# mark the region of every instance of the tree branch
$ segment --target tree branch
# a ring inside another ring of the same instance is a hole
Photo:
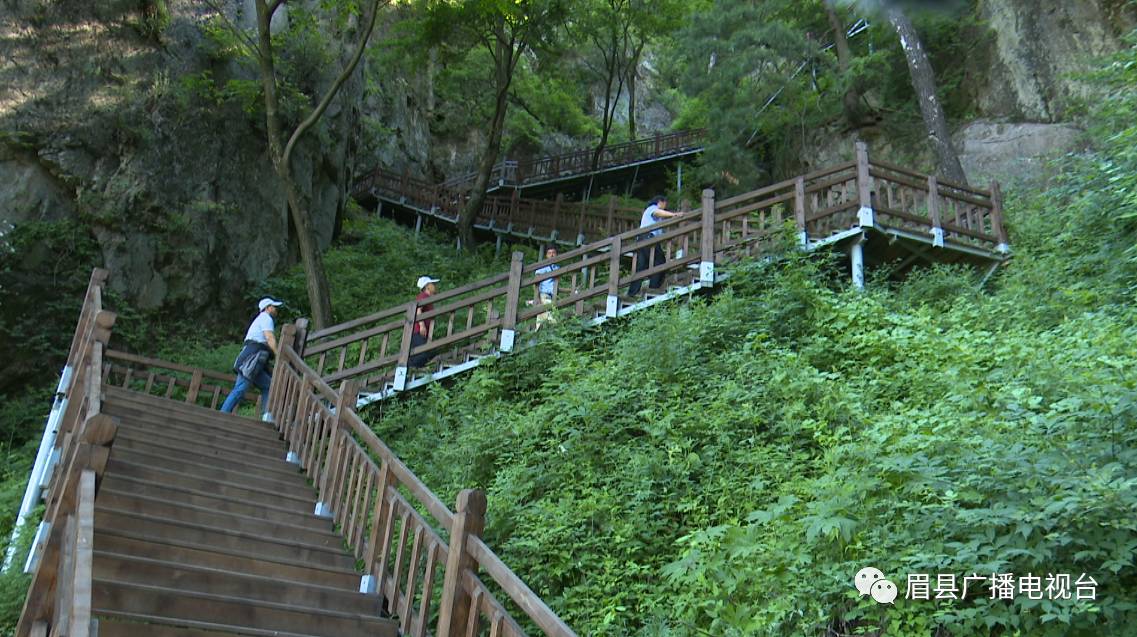
[[[291,153],[299,139],[319,120],[337,94],[342,86],[354,71],[362,57],[377,19],[380,6],[386,4],[387,0],[374,0],[371,15],[364,32],[361,36],[355,52],[349,64],[345,67],[325,94],[315,109],[301,123],[292,134],[286,146],[282,159],[284,165],[288,166]],[[273,4],[278,5],[285,0],[274,0]]]

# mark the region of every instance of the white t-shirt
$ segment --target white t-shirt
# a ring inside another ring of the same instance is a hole
[[[640,228],[647,228],[660,222],[662,220],[655,217],[655,212],[659,209],[658,205],[654,204],[647,207],[643,213],[641,220]],[[657,229],[648,234],[651,236],[657,236],[663,233],[663,229]]]
[[[273,332],[275,328],[272,316],[266,312],[260,312],[250,325],[245,336],[245,341],[252,340],[261,343],[268,344],[263,332]]]

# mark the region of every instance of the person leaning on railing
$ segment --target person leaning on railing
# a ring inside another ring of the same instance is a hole
[[[238,375],[234,387],[220,408],[222,412],[232,413],[242,399],[249,386],[254,385],[261,391],[260,414],[263,418],[272,378],[269,363],[271,357],[277,354],[277,345],[274,333],[275,327],[274,319],[282,302],[267,297],[260,300],[258,304],[259,312],[248,327],[245,337],[243,347],[233,364],[233,371]]]
[[[665,210],[669,200],[664,196],[658,196],[650,201],[641,218],[640,229],[646,228],[659,223],[668,218],[673,218],[684,213]],[[661,243],[657,243],[653,246],[642,247],[637,250],[636,273],[647,270],[652,256],[654,253],[654,266],[662,265],[666,259]],[[664,276],[663,272],[658,272],[650,276],[649,288],[656,289],[661,286]],[[644,279],[638,279],[629,285],[628,296],[635,296],[639,293]],[[663,233],[663,229],[657,229],[645,235],[638,236],[636,240],[644,240],[650,237],[658,236]]]

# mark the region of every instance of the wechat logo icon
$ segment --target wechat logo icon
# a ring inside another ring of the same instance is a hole
[[[854,584],[861,596],[869,595],[877,602],[881,604],[893,604],[897,594],[897,588],[895,584],[884,577],[883,572],[874,567],[866,567],[858,571],[854,579]]]

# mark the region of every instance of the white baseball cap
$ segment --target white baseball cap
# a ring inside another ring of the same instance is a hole
[[[265,297],[259,301],[258,306],[259,310],[264,311],[267,307],[272,306],[282,306],[283,302],[275,300],[269,297]]]
[[[428,277],[430,276],[420,276],[417,281],[417,287],[421,290],[431,283],[435,283],[439,282],[439,279]]]

